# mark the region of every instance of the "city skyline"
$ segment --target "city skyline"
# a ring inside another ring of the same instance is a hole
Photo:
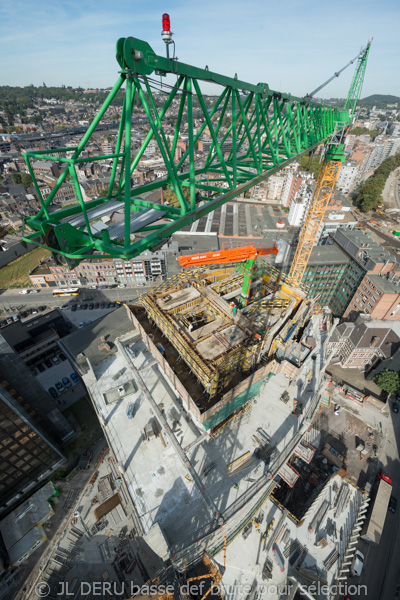
[[[0,73],[3,85],[60,85],[102,88],[111,86],[117,77],[119,67],[115,59],[115,44],[120,37],[132,36],[148,41],[157,54],[164,55],[165,48],[160,36],[162,12],[170,13],[177,55],[180,61],[200,67],[208,66],[210,70],[227,75],[237,74],[239,79],[254,83],[264,81],[273,89],[301,96],[312,91],[347,63],[373,37],[363,97],[376,93],[400,95],[400,82],[394,79],[400,45],[396,28],[400,11],[393,0],[378,9],[375,3],[356,0],[350,7],[341,0],[336,5],[332,21],[329,9],[312,0],[304,8],[291,0],[283,11],[279,5],[268,6],[257,0],[245,4],[222,1],[216,5],[206,1],[199,6],[185,5],[179,2],[155,2],[150,10],[122,3],[122,10],[117,11],[103,2],[87,2],[83,7],[74,0],[55,5],[45,1],[37,8],[23,0],[0,6],[0,50],[7,59],[2,62]],[[349,89],[353,68],[349,67],[338,80],[334,81],[321,92],[322,97],[344,97]],[[211,89],[204,85],[204,91],[209,94]]]

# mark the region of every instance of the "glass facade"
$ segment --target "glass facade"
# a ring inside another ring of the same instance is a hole
[[[36,412],[23,399],[2,376],[0,382],[0,509],[39,478],[48,473],[63,459],[62,454],[57,452],[51,442],[45,438],[44,425]]]
[[[348,263],[327,265],[308,265],[303,279],[302,284],[308,288],[308,296],[313,299],[316,295],[320,295],[319,304],[328,306],[336,317],[342,317],[347,307],[358,287],[365,273],[364,269],[353,260]]]

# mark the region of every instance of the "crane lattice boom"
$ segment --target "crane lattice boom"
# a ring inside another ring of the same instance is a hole
[[[117,59],[121,70],[119,78],[81,140],[76,147],[47,151],[24,152],[24,156],[41,204],[38,214],[25,219],[25,224],[33,233],[24,232],[23,240],[49,249],[61,256],[73,267],[96,251],[108,256],[129,260],[147,249],[153,250],[159,247],[174,233],[255,186],[331,136],[337,121],[349,123],[349,112],[322,105],[312,100],[274,91],[265,83],[253,84],[182,63],[174,59],[157,55],[147,42],[129,36],[117,42]],[[110,154],[93,156],[87,151],[93,135],[124,83],[126,89],[115,149]],[[112,167],[107,192],[101,198],[87,199],[78,179],[77,169],[78,165],[105,162]],[[61,162],[64,168],[48,197],[44,198],[35,176],[32,161],[37,159]],[[139,183],[139,169],[151,143],[162,158],[165,175],[154,181],[145,180]],[[56,201],[58,191],[68,177],[75,191],[75,205],[60,209]],[[98,222],[117,210],[123,210],[124,223],[98,227]],[[162,91],[158,80],[153,79],[154,74],[174,74],[177,79],[173,86],[164,85]],[[142,110],[141,126],[148,128],[144,138],[136,134],[135,109],[138,105]],[[210,82],[219,86],[220,94],[210,97],[201,91],[202,82]],[[173,192],[173,200],[162,201],[162,190]],[[207,132],[210,142],[207,148],[203,146],[202,137]],[[180,133],[187,132],[187,143],[183,145],[180,140]]]

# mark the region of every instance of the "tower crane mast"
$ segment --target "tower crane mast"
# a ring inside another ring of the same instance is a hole
[[[344,106],[349,112],[350,119],[336,122],[334,131],[325,148],[324,155],[314,192],[307,211],[289,273],[288,280],[295,286],[299,286],[302,281],[328,205],[342,165],[345,160],[344,149],[345,139],[349,129],[349,125],[354,121],[355,108],[362,88],[371,42],[368,42],[367,46],[362,50],[357,58],[357,64],[348,95]]]

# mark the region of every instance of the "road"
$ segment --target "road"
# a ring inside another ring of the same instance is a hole
[[[115,301],[124,302],[136,300],[140,294],[144,292],[155,285],[152,282],[145,286],[132,286],[124,288],[110,288],[103,290],[98,289],[94,290],[85,288],[80,288],[81,294],[77,297],[61,297],[53,298],[52,293],[52,288],[42,288],[39,293],[33,294],[19,294],[18,290],[14,289],[8,289],[0,295],[0,309],[6,310],[10,315],[18,312],[17,307],[28,307],[33,308],[44,305],[51,307],[58,307],[67,304],[79,303],[90,297],[92,302],[108,302]]]
[[[379,545],[370,545],[363,541],[358,544],[359,549],[363,552],[366,558],[366,563],[360,580],[350,580],[350,583],[367,585],[367,597],[376,600],[387,600],[396,598],[396,591],[400,575],[398,558],[400,551],[399,515],[388,512],[386,518],[385,525]],[[383,424],[384,440],[379,451],[381,467],[392,479],[393,495],[400,500],[400,467],[399,454],[400,432],[400,415],[390,412],[386,418],[376,408],[376,418]],[[366,596],[361,594],[360,599]]]
[[[388,176],[386,181],[384,189],[382,193],[385,209],[400,209],[399,196],[399,185],[400,181],[398,172],[398,168]]]

